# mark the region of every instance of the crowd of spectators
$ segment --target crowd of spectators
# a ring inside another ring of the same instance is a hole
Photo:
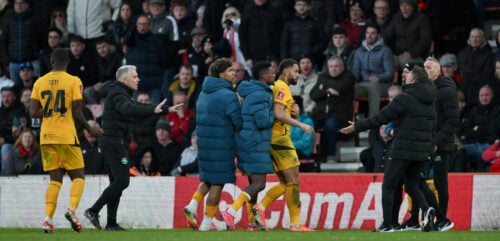
[[[282,58],[295,58],[300,64],[301,75],[296,86],[291,86],[292,93],[303,100],[302,118],[312,119],[317,131],[321,130],[323,155],[336,156],[336,143],[341,137],[337,130],[347,125],[353,115],[353,101],[365,97],[368,101],[367,117],[378,113],[390,85],[401,85],[401,74],[406,63],[422,63],[429,55],[440,59],[443,75],[453,79],[461,99],[461,126],[456,139],[458,152],[465,150],[466,163],[454,171],[486,171],[491,164],[482,159],[481,153],[500,137],[494,124],[500,122],[500,31],[492,34],[497,46],[489,46],[487,39],[490,32],[484,30],[484,6],[474,5],[482,1],[422,0],[191,0],[0,0],[0,86],[1,90],[0,117],[1,174],[8,175],[42,173],[39,164],[37,137],[40,120],[30,118],[27,109],[30,91],[37,78],[51,71],[50,57],[53,50],[59,47],[67,48],[71,61],[66,71],[81,78],[84,88],[83,93],[87,106],[86,117],[94,125],[98,125],[103,102],[99,90],[105,81],[115,81],[115,72],[123,64],[136,65],[141,82],[133,97],[140,102],[157,104],[166,98],[168,106],[183,102],[184,109],[164,116],[137,119],[131,133],[130,153],[134,160],[134,175],[186,175],[197,173],[196,169],[183,167],[196,149],[192,134],[195,128],[196,101],[210,64],[220,57],[232,58],[235,72],[234,89],[242,81],[252,79],[250,68],[260,62],[269,61],[275,68]],[[81,138],[88,174],[106,173],[96,139],[81,130]],[[25,130],[30,130],[34,135],[31,141]],[[306,149],[302,151],[306,156],[315,155]],[[150,156],[154,158],[149,165],[144,164]]]

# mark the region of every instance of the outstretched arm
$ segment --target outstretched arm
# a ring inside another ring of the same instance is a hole
[[[349,121],[349,126],[343,128],[339,130],[341,133],[346,134],[344,135],[350,134],[356,131],[355,127],[355,123],[351,121]]]

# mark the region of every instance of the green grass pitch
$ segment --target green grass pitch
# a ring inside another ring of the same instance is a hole
[[[167,230],[155,229],[132,229],[122,232],[115,232],[101,231],[93,229],[85,229],[80,233],[76,233],[69,229],[56,229],[56,233],[46,234],[40,229],[26,228],[0,228],[0,240],[3,241],[117,241],[202,241],[206,240],[215,241],[323,241],[386,241],[391,240],[414,241],[464,241],[468,240],[481,241],[496,241],[500,240],[500,232],[496,231],[473,231],[431,232],[427,233],[419,232],[374,233],[369,231],[351,230],[319,230],[315,232],[291,232],[287,230],[274,230],[266,232],[249,232],[244,230],[232,231],[218,231],[202,232],[183,229],[171,229]]]

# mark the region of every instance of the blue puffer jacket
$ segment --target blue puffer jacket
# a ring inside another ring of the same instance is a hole
[[[199,96],[197,104],[197,113],[196,117],[197,125],[196,129],[198,149],[200,180],[212,184],[235,183],[235,163],[234,161],[236,148],[235,141],[235,133],[242,129],[241,108],[236,95],[232,89],[230,82],[218,78],[207,76],[204,81],[202,87],[202,91]]]
[[[393,80],[394,70],[394,63],[392,51],[388,47],[384,45],[382,40],[380,38],[374,45],[370,50],[365,39],[362,43],[362,46],[358,48],[354,54],[353,59],[352,73],[356,78],[360,82],[369,82],[368,77],[373,75],[377,77],[381,83],[389,83]]]
[[[238,168],[244,172],[250,174],[259,174],[274,173],[270,153],[271,128],[274,122],[273,105],[273,93],[269,86],[257,80],[242,81],[237,89],[240,96],[244,98],[242,105],[243,128],[238,136],[237,141]]]

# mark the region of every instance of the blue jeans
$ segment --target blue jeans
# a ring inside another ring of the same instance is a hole
[[[1,147],[1,167],[2,175],[14,175],[15,171],[14,170],[14,165],[12,162],[11,153],[12,155],[13,144],[9,143],[4,143]]]
[[[467,160],[470,162],[476,161],[476,163],[477,171],[482,172],[488,172],[488,170],[489,164],[482,159],[482,155],[483,151],[487,149],[490,145],[489,143],[482,143],[477,142],[473,143],[465,144],[464,147],[466,154]]]
[[[327,118],[314,124],[318,127],[316,128],[323,128],[324,130],[323,134],[325,139],[321,138],[326,142],[323,146],[327,156],[334,156],[336,153],[336,143],[339,137],[339,131],[337,131],[345,126],[346,126],[347,122],[344,120],[335,116],[332,116]]]

